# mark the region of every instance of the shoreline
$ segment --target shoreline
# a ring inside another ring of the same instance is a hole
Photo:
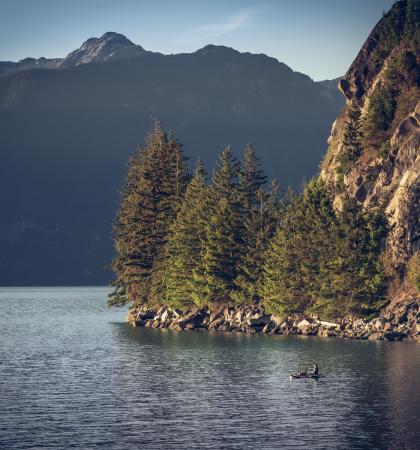
[[[346,318],[334,321],[324,320],[316,317],[294,316],[282,317],[275,314],[268,314],[260,306],[252,305],[229,306],[212,309],[207,307],[199,308],[194,308],[184,311],[163,306],[157,309],[152,309],[145,306],[128,310],[127,322],[134,327],[163,328],[179,331],[213,331],[291,335],[316,336],[326,338],[334,338],[379,341],[411,341],[420,342],[420,306],[417,298],[409,302],[392,309],[385,309],[376,317],[370,320]]]

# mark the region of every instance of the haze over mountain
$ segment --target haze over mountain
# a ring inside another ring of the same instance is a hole
[[[229,47],[209,45],[189,54],[166,55],[147,51],[118,33],[106,33],[100,38],[92,38],[63,59],[28,58],[18,62],[0,62],[0,148],[2,163],[0,168],[2,213],[0,220],[0,285],[47,284],[102,284],[109,278],[102,268],[111,258],[110,227],[129,156],[143,140],[152,118],[156,116],[184,143],[186,152],[193,162],[199,157],[210,167],[218,154],[226,145],[232,145],[238,156],[247,142],[253,143],[269,175],[277,178],[283,186],[300,184],[301,180],[314,174],[326,149],[326,139],[332,122],[344,104],[341,94],[328,83],[316,81],[263,54],[241,53]]]

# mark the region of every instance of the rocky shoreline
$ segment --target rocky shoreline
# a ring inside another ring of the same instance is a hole
[[[129,310],[127,320],[133,326],[153,328],[165,328],[173,330],[240,332],[288,335],[298,335],[343,338],[347,339],[395,341],[412,340],[420,342],[420,300],[416,298],[408,302],[386,309],[377,317],[369,321],[361,319],[342,319],[335,321],[328,321],[315,317],[308,317],[296,316],[282,317],[272,314],[267,314],[260,306],[252,305],[243,305],[234,307],[204,308],[196,308],[183,311],[164,306],[158,309],[152,309],[145,307]]]

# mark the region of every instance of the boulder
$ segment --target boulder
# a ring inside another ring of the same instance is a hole
[[[221,323],[221,324],[218,329],[220,331],[229,331],[229,325],[225,322]]]
[[[318,327],[316,326],[311,326],[306,329],[306,333],[309,336],[316,336],[318,332]]]
[[[375,329],[380,331],[383,330],[384,325],[386,321],[382,318],[379,318],[375,320],[374,319],[373,326]]]
[[[168,309],[165,309],[160,316],[161,321],[164,322],[169,319],[170,314]]]
[[[237,322],[242,323],[245,317],[245,316],[243,311],[239,309],[235,314],[234,317]]]
[[[224,318],[222,317],[218,317],[218,318],[210,322],[208,329],[209,331],[218,329],[221,324],[224,323]]]
[[[382,330],[385,332],[389,331],[392,327],[391,323],[387,321],[383,324],[383,326]]]
[[[234,308],[230,307],[226,307],[223,312],[223,317],[224,315],[225,320],[230,320],[228,319],[232,318],[234,312]]]
[[[284,317],[278,316],[280,315],[272,314],[271,317],[271,321],[275,323],[277,325],[281,325],[284,321]]]
[[[271,323],[269,323],[265,325],[264,326],[261,331],[263,333],[269,333],[272,329]]]
[[[152,319],[155,317],[156,313],[154,310],[146,310],[144,311],[139,311],[137,314],[137,319],[146,320]]]
[[[203,321],[207,318],[206,314],[202,311],[198,310],[194,310],[189,314],[181,321],[181,325],[185,326],[188,324],[193,324],[195,329],[196,328],[202,325]]]
[[[372,333],[370,333],[368,337],[368,340],[372,341],[376,340],[380,340],[382,339],[382,335],[380,333],[374,332]]]
[[[327,330],[323,328],[319,328],[318,332],[318,336],[321,337],[328,337],[328,332]]]
[[[310,324],[311,326],[312,321],[306,320],[308,319],[304,319],[298,323],[297,326],[300,329],[306,329]]]
[[[319,322],[323,327],[330,328],[339,328],[340,325],[338,323],[326,321],[319,321]]]
[[[269,324],[271,321],[271,315],[261,315],[257,314],[259,315],[254,315],[254,317],[247,320],[247,324],[252,327],[257,327],[261,326],[262,327],[265,325]]]

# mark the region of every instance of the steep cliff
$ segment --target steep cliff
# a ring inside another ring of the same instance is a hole
[[[420,171],[420,33],[419,28],[420,2],[413,0],[397,1],[374,28],[346,74],[339,82],[339,87],[346,99],[346,106],[333,125],[329,139],[329,149],[321,167],[321,176],[335,193],[335,206],[339,211],[344,195],[350,195],[367,208],[384,208],[389,218],[391,229],[387,244],[387,261],[397,277],[403,277],[407,262],[412,254],[420,249],[419,235],[420,191],[419,181]],[[349,135],[358,143],[352,144]],[[352,113],[357,118],[351,122]]]

